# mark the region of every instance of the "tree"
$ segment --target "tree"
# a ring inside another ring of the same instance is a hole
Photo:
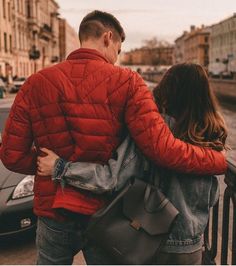
[[[145,48],[152,49],[159,47],[165,47],[170,46],[170,43],[167,41],[163,40],[159,40],[155,37],[151,38],[153,39],[143,40],[144,46]]]

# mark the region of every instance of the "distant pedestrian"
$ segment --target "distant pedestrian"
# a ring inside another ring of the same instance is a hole
[[[71,53],[65,61],[37,73],[28,78],[17,95],[7,121],[1,148],[1,158],[4,165],[10,170],[26,174],[36,174],[34,188],[34,213],[39,216],[37,231],[38,264],[72,264],[74,256],[79,250],[83,250],[87,264],[110,264],[109,255],[96,246],[85,245],[83,234],[91,215],[103,206],[107,200],[106,195],[97,195],[88,191],[67,186],[62,190],[61,186],[50,177],[41,176],[40,168],[37,174],[37,157],[40,153],[39,147],[45,147],[52,150],[61,157],[69,161],[84,161],[106,163],[123,139],[127,128],[134,140],[145,155],[155,163],[179,171],[205,174],[222,173],[226,170],[226,162],[224,156],[219,152],[185,143],[175,138],[172,134],[159,113],[152,96],[141,77],[136,72],[114,65],[121,50],[121,44],[125,38],[124,31],[119,22],[114,16],[106,12],[94,11],[85,16],[80,25],[79,36],[81,43],[81,48]]]

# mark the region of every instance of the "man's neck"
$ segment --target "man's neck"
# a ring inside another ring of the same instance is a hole
[[[103,49],[99,43],[90,41],[86,41],[81,44],[81,48],[89,49],[93,49],[98,51],[99,52],[103,55],[104,53]]]

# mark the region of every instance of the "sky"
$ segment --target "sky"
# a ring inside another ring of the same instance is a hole
[[[66,18],[69,23],[77,32],[82,19],[86,14],[95,9],[110,12],[118,18],[125,30],[127,37],[123,45],[123,50],[127,51],[134,48],[141,47],[143,44],[143,40],[150,39],[155,37],[159,40],[165,40],[173,43],[175,39],[181,35],[184,30],[189,30],[190,25],[195,25],[200,27],[203,24],[208,26],[217,23],[222,20],[233,15],[236,11],[236,0],[56,0],[60,6],[60,13],[62,17]]]

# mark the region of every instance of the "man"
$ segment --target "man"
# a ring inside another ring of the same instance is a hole
[[[125,38],[124,30],[117,19],[109,13],[95,11],[90,13],[82,20],[79,31],[81,48],[71,53],[65,61],[31,76],[26,82],[18,94],[13,105],[4,133],[1,154],[1,159],[6,167],[14,171],[27,174],[35,174],[35,188],[34,211],[39,217],[37,233],[38,259],[38,264],[70,264],[73,260],[73,256],[82,248],[88,264],[107,264],[111,263],[98,247],[84,247],[81,234],[86,227],[90,216],[103,206],[105,199],[104,195],[100,196],[67,186],[63,190],[48,177],[43,177],[36,174],[37,169],[36,158],[40,147],[45,147],[54,151],[61,157],[71,161],[81,161],[106,163],[123,139],[127,128],[135,141],[145,155],[159,165],[179,171],[202,174],[223,173],[226,169],[226,163],[222,154],[211,150],[193,146],[174,138],[170,131],[159,114],[151,94],[140,76],[128,69],[124,69],[114,65],[121,50],[121,44]]]

